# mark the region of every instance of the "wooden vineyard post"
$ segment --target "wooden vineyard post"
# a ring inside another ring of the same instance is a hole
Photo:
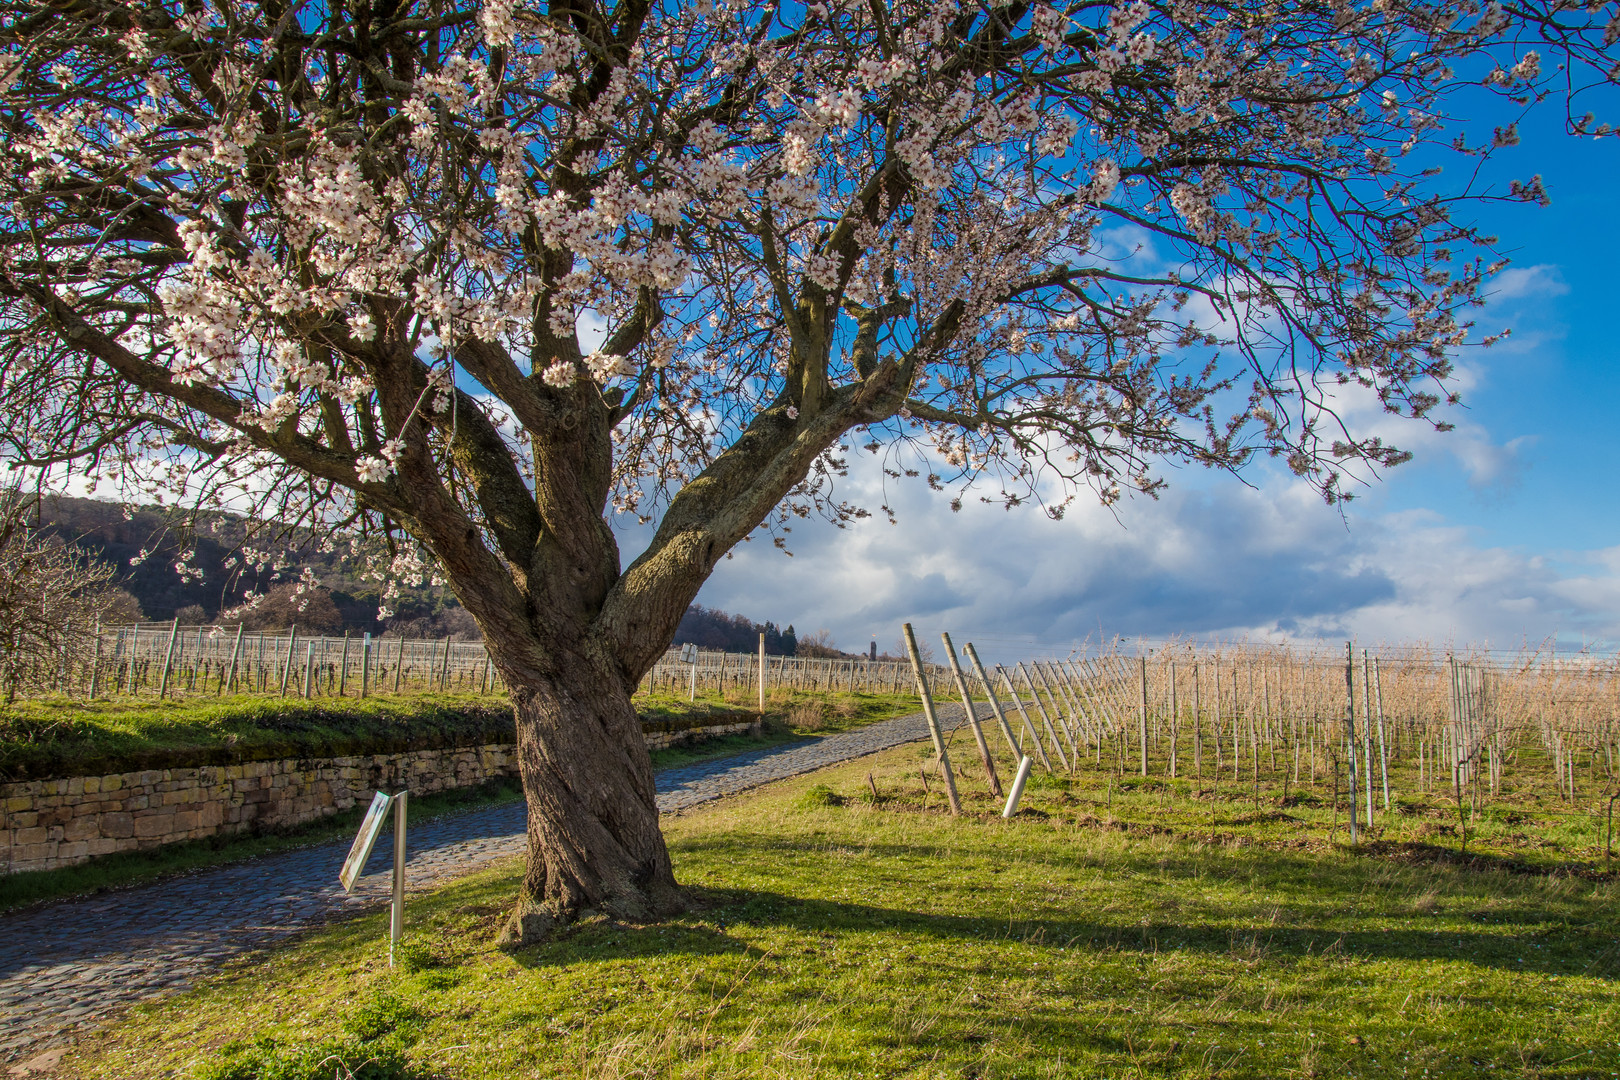
[[[926,721],[929,728],[945,783],[952,816],[959,816],[961,811],[947,750],[928,689],[927,680],[911,624],[907,623],[902,626],[908,652],[914,671]]]
[[[236,678],[241,652],[245,623],[239,623],[228,670],[222,677],[220,685],[219,693],[224,694],[228,685],[234,691]]]
[[[1234,664],[1231,667],[1231,780],[1234,784],[1243,778],[1243,734],[1238,729],[1238,720],[1243,712],[1238,703],[1241,698],[1241,691],[1238,686],[1238,665]]]
[[[165,654],[164,665],[162,670],[160,686],[160,699],[165,698],[170,678],[170,673],[178,632],[179,621],[176,617],[172,625]]]
[[[1008,673],[1002,666],[998,665],[997,671],[1001,676],[1029,734],[1031,740],[1048,772],[1052,771],[1038,734],[1034,728]],[[1048,741],[1057,752],[1065,771],[1071,771],[1061,745],[1048,723],[1047,728]]]
[[[765,634],[761,632],[758,638],[758,689],[759,709],[762,719],[766,706],[767,672],[766,666]]]
[[[339,697],[346,697],[347,662],[349,653],[350,637],[349,631],[345,631],[339,664],[338,683],[337,693]]]
[[[1079,752],[1074,730],[1075,725],[1071,724],[1063,712],[1068,707],[1062,700],[1047,672],[1039,662],[1031,661],[1030,668],[1040,680],[1058,720],[1058,725],[1063,734],[1067,738],[1071,753],[1077,762],[1079,759]]]
[[[1390,802],[1385,733],[1385,721],[1381,693],[1381,679],[1378,658],[1372,658],[1372,679],[1377,717],[1379,753],[1383,798],[1383,807],[1387,814]]]
[[[1139,716],[1140,754],[1140,776],[1148,777],[1148,687],[1147,660],[1145,654],[1140,660],[1140,712]]]
[[[984,766],[992,795],[998,798],[1003,794],[991,753],[976,715],[966,681],[959,665],[953,644],[947,632],[942,632],[942,638],[952,675],[962,701],[966,718],[971,729]]]
[[[1103,721],[1100,713],[1090,695],[1086,693],[1085,678],[1072,660],[1066,660],[1058,665],[1058,670],[1064,675],[1063,686],[1073,705],[1077,718],[1083,717],[1089,731],[1088,745],[1093,742],[1100,745]],[[1082,755],[1077,750],[1077,758]]]
[[[289,643],[286,660],[282,667],[280,685],[280,695],[285,697],[286,695],[297,637],[296,624],[293,624],[290,629]]]
[[[370,694],[370,675],[372,648],[372,636],[369,631],[363,634],[361,657],[361,677],[360,696],[363,700]]]
[[[1363,785],[1365,796],[1366,823],[1370,831],[1372,827],[1374,815],[1372,746],[1373,712],[1372,694],[1371,663],[1369,651],[1364,648],[1362,662],[1363,729],[1362,734],[1363,751],[1362,758],[1365,765],[1365,777]]]
[[[447,637],[445,641],[441,669],[438,681],[441,692],[448,689],[451,646],[451,640]]]
[[[1048,665],[1051,685],[1056,687],[1064,702],[1073,723],[1074,733],[1071,738],[1071,745],[1078,761],[1081,756],[1079,743],[1088,741],[1086,734],[1087,717],[1079,699],[1070,683],[1070,678],[1062,663],[1048,661]]]
[[[1106,703],[1100,692],[1094,694],[1088,682],[1097,678],[1093,668],[1089,661],[1083,661],[1077,667],[1076,686],[1080,695],[1090,708],[1094,721],[1096,761],[1100,767],[1103,741],[1105,737],[1115,727],[1115,722],[1106,707]]]
[[[402,676],[404,665],[404,658],[406,643],[402,635],[399,640],[399,646],[397,651],[393,690],[396,695],[400,692]]]
[[[98,617],[95,624],[92,664],[87,696],[87,700],[94,700],[97,694],[99,670],[101,658],[101,625]]]
[[[976,676],[984,688],[1001,731],[1016,759],[1024,755],[1012,731],[992,685],[987,677],[983,666],[978,657],[973,643],[969,642],[964,645],[964,651],[973,667]],[[1050,772],[1050,766],[1046,765],[1047,771]],[[1041,756],[1044,764],[1044,752]]]
[[[1349,793],[1349,827],[1352,845],[1359,844],[1359,838],[1357,818],[1356,749],[1354,673],[1353,643],[1346,642],[1345,678],[1347,698],[1348,751],[1349,749],[1347,778]]]
[[[304,699],[310,699],[313,694],[314,656],[314,642],[312,641],[306,644],[306,657],[303,680],[303,695]]]
[[[1042,717],[1044,725],[1055,746],[1059,752],[1059,757],[1063,760],[1066,771],[1073,772],[1075,766],[1070,764],[1062,748],[1062,743],[1058,738],[1045,705],[1041,700],[1028,671],[1021,660],[1017,665],[1017,670],[1024,677],[1027,688],[1037,709]]]
[[[1169,758],[1169,776],[1174,780],[1177,776],[1177,754],[1179,738],[1179,718],[1177,692],[1176,663],[1171,659],[1169,666],[1170,739]]]
[[[1199,664],[1195,661],[1192,667],[1192,676],[1194,695],[1193,711],[1194,739],[1193,745],[1196,782],[1201,790],[1202,772],[1202,756],[1201,697]]]

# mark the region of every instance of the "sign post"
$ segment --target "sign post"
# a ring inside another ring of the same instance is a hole
[[[688,643],[682,646],[681,660],[691,666],[689,700],[695,701],[698,654],[697,645]]]
[[[346,893],[352,892],[372,852],[390,808],[394,810],[394,857],[389,939],[390,966],[393,966],[396,947],[402,934],[403,920],[406,826],[408,792],[402,791],[392,796],[379,791],[375,794],[340,872],[339,879]]]
[[[394,858],[390,923],[389,959],[390,967],[394,966],[397,947],[403,930],[405,869],[406,853],[406,820],[408,797],[408,791],[401,791],[393,797],[394,813]]]

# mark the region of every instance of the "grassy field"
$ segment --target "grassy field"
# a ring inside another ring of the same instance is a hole
[[[966,815],[948,817],[927,751],[914,745],[665,820],[678,875],[692,893],[689,913],[654,926],[590,919],[543,946],[507,954],[491,945],[519,876],[513,863],[412,899],[405,963],[388,970],[381,913],[324,928],[181,997],[146,1007],[82,1044],[63,1062],[63,1075],[239,1080],[568,1077],[1601,1077],[1620,1077],[1620,882],[1596,866],[1592,815],[1555,815],[1527,795],[1519,809],[1477,819],[1467,856],[1447,832],[1456,812],[1438,798],[1401,798],[1374,841],[1354,850],[1342,845],[1344,814],[1323,785],[1290,791],[1180,782],[1134,781],[1091,767],[1075,778],[1035,775],[1019,816],[1003,822],[975,766],[960,778]]]
[[[813,693],[778,689],[768,694],[761,734],[723,736],[653,752],[654,769],[672,768],[809,737],[822,737],[919,711],[920,699],[915,696],[859,693]],[[681,710],[693,707],[684,697],[638,695],[636,702],[644,718],[658,719],[664,709]],[[714,708],[752,706],[757,711],[757,698],[734,694],[699,696],[699,705],[709,702]]]

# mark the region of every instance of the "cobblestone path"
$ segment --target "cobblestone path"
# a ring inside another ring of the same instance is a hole
[[[262,947],[314,923],[388,902],[392,845],[385,832],[353,894],[345,895],[335,879],[349,841],[333,842],[194,873],[143,886],[45,905],[0,917],[0,1065],[13,1063],[71,1039],[75,1032],[95,1026],[112,1011],[135,1001],[186,988],[228,959]],[[824,738],[803,740],[658,773],[658,808],[669,812],[928,737],[923,715],[913,714]],[[524,850],[524,808],[515,803],[440,818],[408,829],[409,885],[414,892],[426,889]],[[940,706],[939,716],[948,731],[962,722],[961,706]]]

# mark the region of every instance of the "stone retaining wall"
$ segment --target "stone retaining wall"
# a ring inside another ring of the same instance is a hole
[[[242,831],[292,827],[365,803],[377,789],[405,787],[416,796],[518,776],[514,745],[506,743],[339,757],[253,761],[230,765],[158,769],[96,776],[0,783],[0,874],[51,869],[76,864],[104,855]],[[759,729],[757,722],[646,731],[649,749]]]

